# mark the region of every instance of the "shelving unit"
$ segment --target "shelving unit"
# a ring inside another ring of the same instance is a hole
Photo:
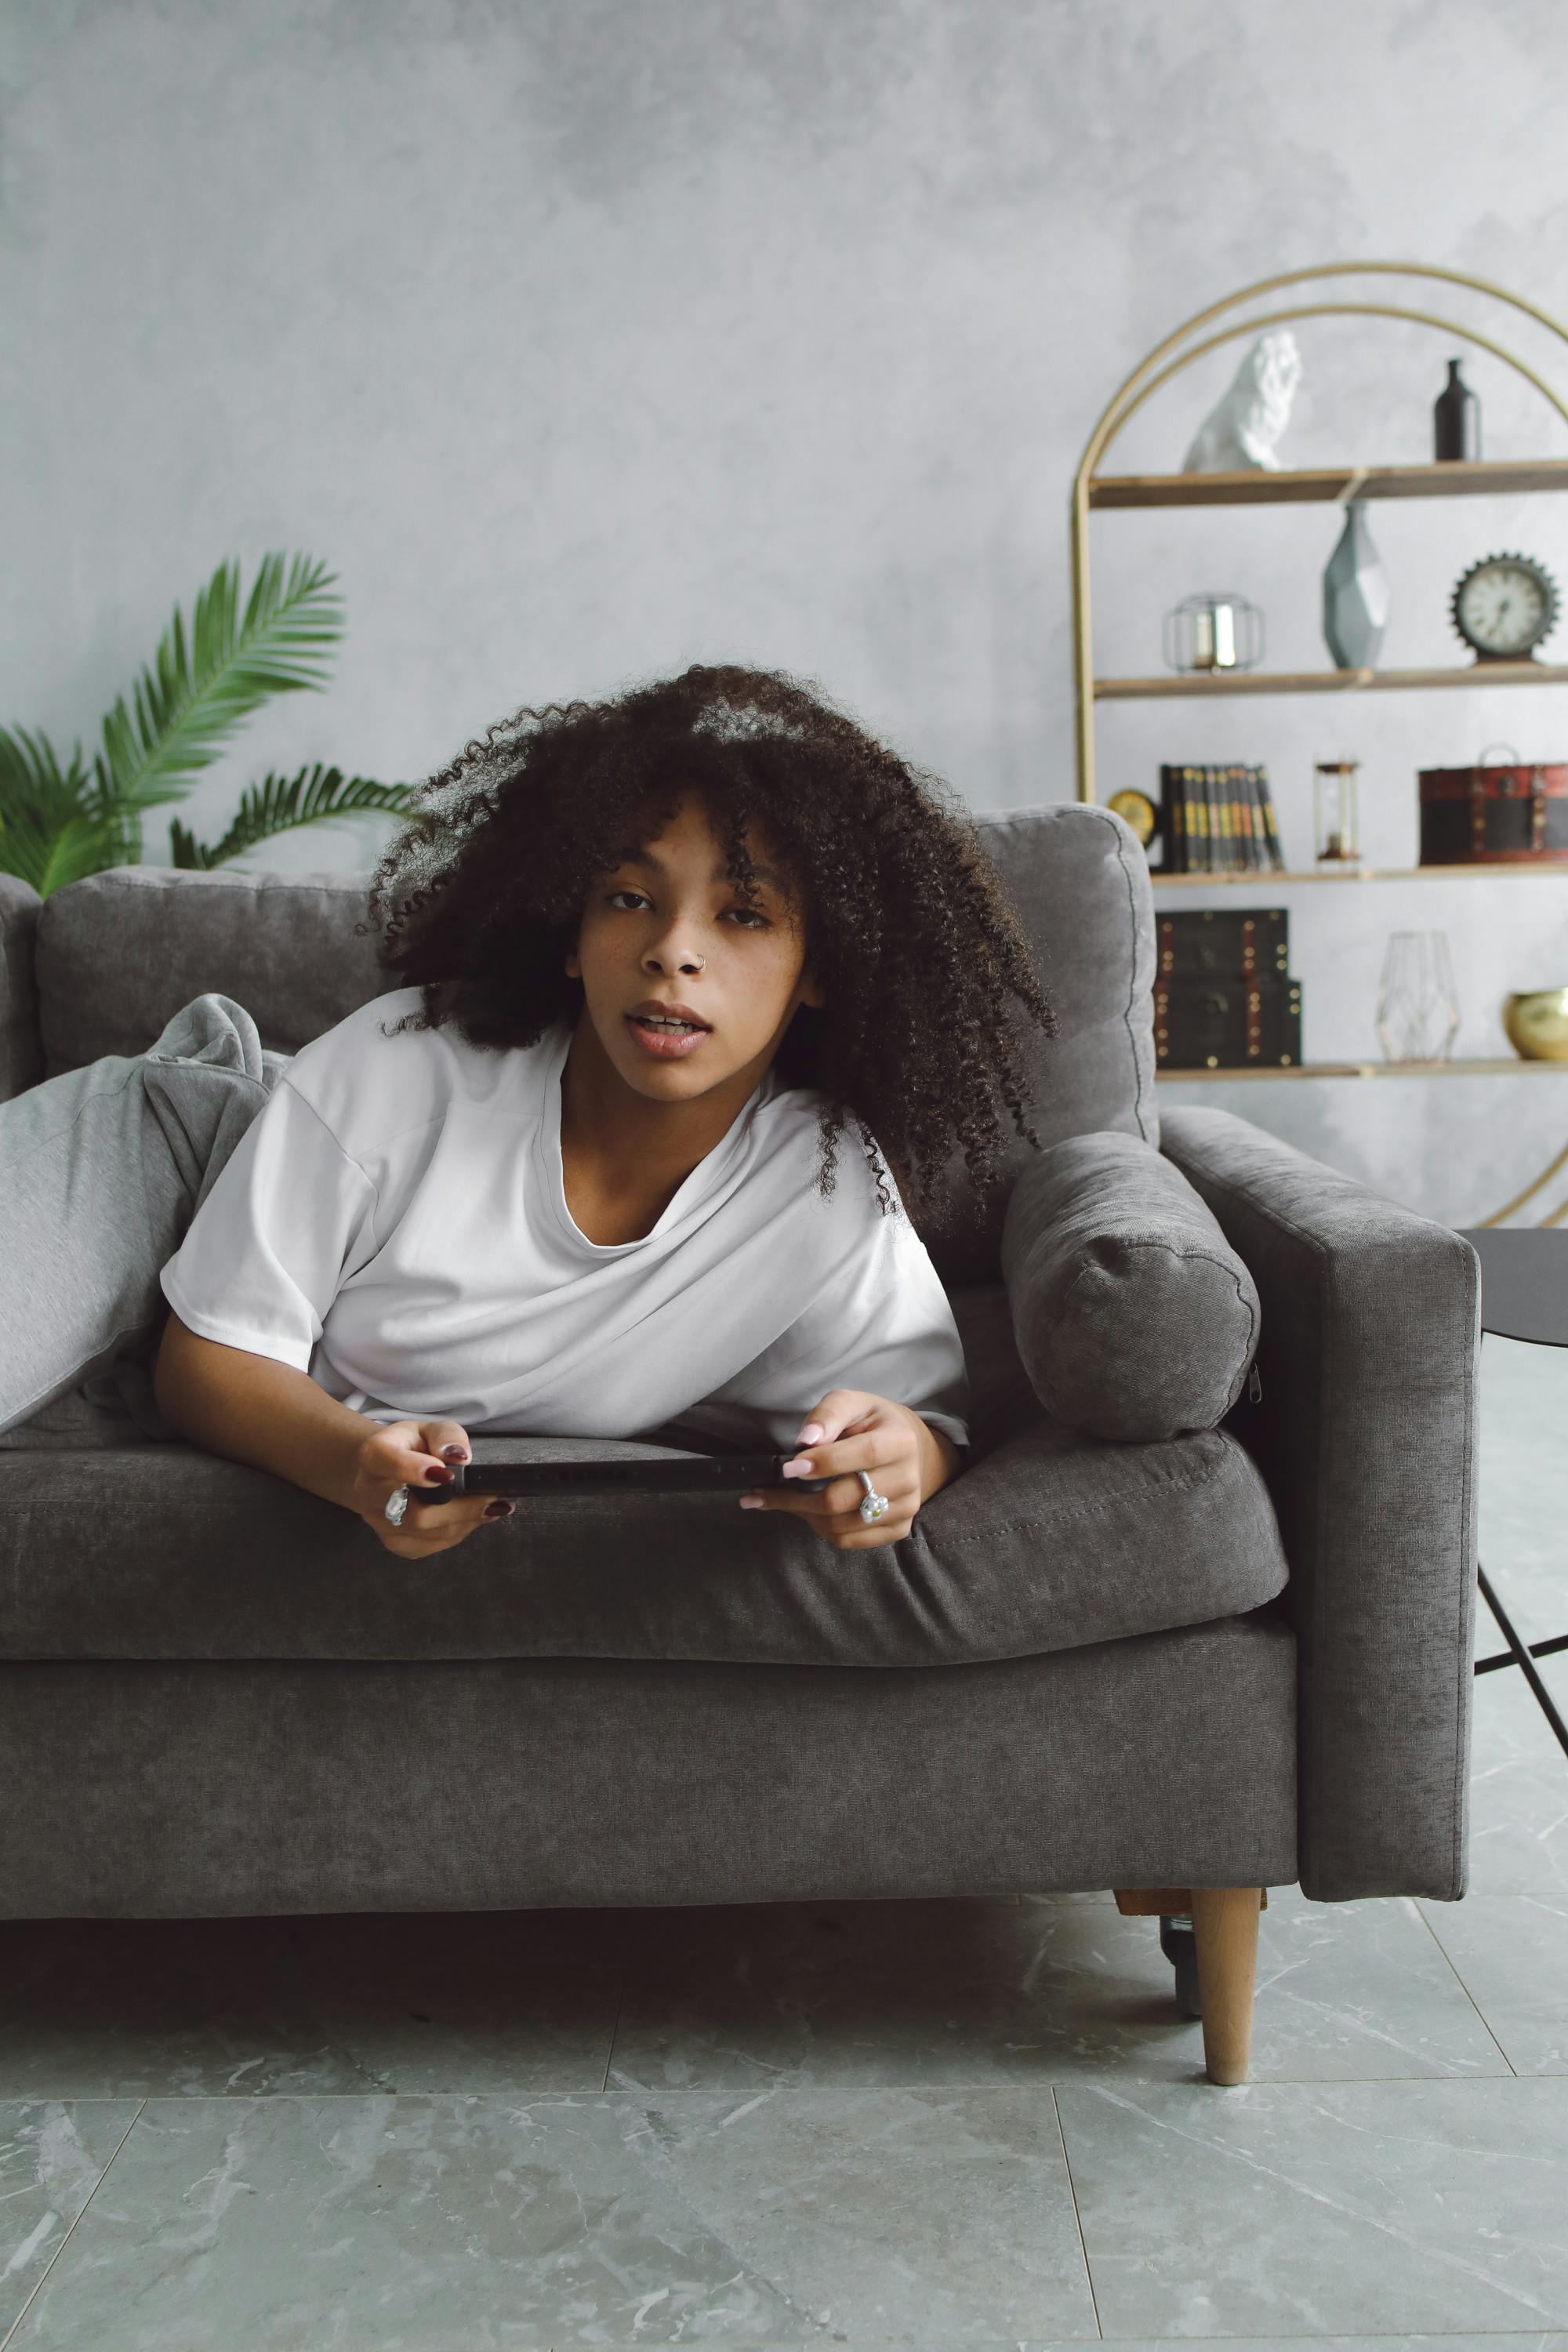
[[[1568,682],[1568,665],[1499,661],[1401,671],[1357,669],[1279,673],[1251,672],[1223,676],[1112,677],[1093,680],[1093,694],[1096,701],[1177,698],[1226,698],[1246,695],[1291,695],[1300,693],[1441,689],[1448,688],[1531,686]]]
[[[1426,1077],[1568,1073],[1568,1061],[1531,1060],[1510,1056],[1500,1058],[1468,1057],[1446,1061],[1378,1062],[1370,1061],[1230,1067],[1158,1067],[1156,1076],[1158,1082],[1298,1080],[1310,1078]]]
[[[1111,396],[1088,439],[1074,480],[1070,525],[1078,798],[1096,799],[1094,709],[1101,700],[1398,690],[1568,682],[1568,664],[1480,662],[1408,671],[1337,670],[1215,676],[1096,677],[1092,656],[1089,518],[1094,511],[1487,495],[1568,489],[1568,458],[1533,458],[1138,476],[1105,476],[1097,471],[1110,444],[1151,395],[1193,362],[1226,342],[1297,320],[1315,316],[1377,316],[1426,324],[1490,352],[1531,383],[1567,425],[1568,404],[1525,362],[1489,336],[1448,319],[1386,301],[1321,300],[1254,314],[1194,341],[1191,339],[1222,314],[1306,280],[1369,275],[1435,280],[1468,288],[1530,317],[1568,344],[1568,328],[1538,306],[1472,274],[1434,266],[1395,262],[1346,262],[1292,270],[1239,289],[1188,320],[1142,360]]]
[[[1568,490],[1568,458],[1521,460],[1162,476],[1090,477],[1086,488],[1089,510],[1313,502],[1384,498],[1423,498]],[[1529,661],[1480,661],[1401,671],[1367,668],[1092,677],[1091,697],[1102,700],[1321,692],[1425,690],[1472,686],[1500,687],[1568,682],[1568,665]]]
[[[1205,871],[1202,869],[1168,873],[1155,866],[1150,869],[1152,884],[1157,888],[1244,886],[1268,888],[1302,884],[1323,884],[1349,887],[1358,883],[1498,879],[1504,878],[1568,878],[1568,859],[1542,859],[1532,862],[1427,866],[1403,869],[1382,869],[1352,866],[1292,870],[1262,868],[1247,870]]]
[[[1149,397],[1191,363],[1225,343],[1300,318],[1354,315],[1392,318],[1435,328],[1489,352],[1530,382],[1567,425],[1568,404],[1525,362],[1489,336],[1443,316],[1386,301],[1316,300],[1258,312],[1194,341],[1215,319],[1304,281],[1368,275],[1442,281],[1472,289],[1524,314],[1568,344],[1568,327],[1527,299],[1469,273],[1426,265],[1368,261],[1312,266],[1256,282],[1194,315],[1146,355],[1113,394],[1088,438],[1072,488],[1070,539],[1078,798],[1096,800],[1096,706],[1110,701],[1426,690],[1568,683],[1568,663],[1477,662],[1405,671],[1331,669],[1218,676],[1100,677],[1092,655],[1089,522],[1093,512],[1568,491],[1568,457],[1152,475],[1107,475],[1097,471],[1112,441]],[[1165,874],[1151,869],[1156,890],[1243,885],[1261,893],[1298,884],[1470,880],[1568,873],[1562,864]],[[1438,1063],[1336,1062],[1237,1068],[1160,1069],[1162,1083],[1542,1074],[1568,1070],[1568,1063],[1476,1059]],[[1483,1223],[1500,1223],[1532,1195],[1560,1164],[1555,1160],[1519,1198]]]
[[[1264,503],[1346,502],[1352,498],[1369,499],[1446,495],[1512,494],[1562,487],[1568,471],[1568,458],[1521,460],[1450,461],[1438,466],[1426,464],[1265,470],[1090,478],[1088,502],[1091,509],[1137,508]]]

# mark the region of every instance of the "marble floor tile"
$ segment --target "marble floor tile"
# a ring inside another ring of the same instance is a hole
[[[1477,1677],[1474,1696],[1470,1789],[1469,1888],[1472,1893],[1568,1894],[1568,1760],[1521,1676],[1514,1669]],[[1568,1709],[1567,1689],[1560,1702]]]
[[[1224,2352],[1568,2352],[1568,2335],[1554,2333],[1466,2333],[1454,2335],[1341,2336],[1268,2336],[1225,2338]],[[1100,2340],[1096,2352],[1149,2352],[1152,2338],[1107,2337]],[[1005,2352],[1058,2352],[1058,2347],[1025,2345],[1005,2347]],[[717,2352],[717,2348],[704,2343],[703,2352]],[[1082,2352],[1082,2346],[1075,2344],[1071,2352]]]
[[[1270,2336],[1225,2338],[1225,2352],[1568,2352],[1568,2335],[1531,2333],[1478,2333],[1380,2336]],[[1149,2352],[1150,2338],[1101,2338],[1100,2352]],[[1055,2352],[1055,2347],[1009,2347],[1006,2352]]]
[[[1420,1906],[1431,1929],[1514,2069],[1520,2074],[1568,2074],[1568,1892],[1556,1895],[1470,1894],[1458,1904],[1423,1903]]]
[[[0,2346],[35,2294],[133,2123],[140,2103],[129,2099],[76,2103],[0,2101]]]
[[[1026,2009],[1010,1988],[1033,1943],[1026,1906],[1005,1898],[693,1906],[648,1915],[647,1932],[628,1970],[608,2078],[611,2090],[740,2090],[820,2084],[905,2087],[961,2083],[981,2087],[1044,2076],[1037,2053],[1011,2048],[1007,2037]]]
[[[8,2352],[481,2352],[482,2347],[830,2342],[949,2352],[1098,2333],[1052,2099],[1030,2092],[816,2090],[641,2100],[464,2096],[150,2100],[15,2335]]]
[[[1554,2333],[1464,2333],[1459,2334],[1357,2336],[1258,2336],[1225,2339],[1224,2352],[1568,2352],[1568,2335]],[[1096,2352],[1150,2352],[1151,2338],[1055,2338],[1043,2342],[1020,2339],[965,2345],[963,2352],[1085,2352],[1086,2341],[1093,2344]],[[700,2352],[756,2352],[756,2347],[702,2336]],[[873,2338],[848,2342],[834,2337],[832,2352],[880,2352]]]
[[[302,1915],[257,1919],[0,1921],[0,2097],[91,2098],[118,2096],[504,2090],[589,2094],[603,2088],[628,1937],[629,1913],[587,1909],[489,1913]]]
[[[778,1906],[734,1906],[662,1914],[629,1973],[610,2064],[609,2087],[625,2092],[798,2084],[1040,2084],[1095,2076],[1190,2082],[1203,2077],[1201,2026],[1179,2014],[1154,1921],[1122,1918],[1109,1895],[1026,1897],[1019,1912],[987,1904],[900,1903]],[[1507,2061],[1411,1902],[1313,1905],[1293,1888],[1273,1890],[1260,1930],[1254,2080],[1508,2074]]]
[[[1107,2336],[1209,2336],[1563,2332],[1568,2322],[1568,2102],[1555,2080],[1507,2078],[1300,2085],[1256,2084],[1227,2091],[1173,2085],[1065,2086],[1057,2097],[1100,2323]]]

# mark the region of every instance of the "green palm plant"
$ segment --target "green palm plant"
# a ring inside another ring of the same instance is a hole
[[[178,605],[150,665],[102,719],[100,748],[86,761],[79,740],[65,762],[42,730],[0,728],[0,870],[20,876],[42,896],[87,875],[142,859],[142,818],[145,810],[183,798],[242,723],[271,695],[324,687],[343,625],[343,607],[326,565],[300,555],[266,554],[242,606],[239,564],[225,561],[195,599],[189,636]],[[411,786],[382,784],[318,762],[286,779],[270,772],[245,793],[232,824],[215,846],[201,845],[177,819],[171,821],[171,864],[207,869],[295,826],[374,812],[408,810]]]

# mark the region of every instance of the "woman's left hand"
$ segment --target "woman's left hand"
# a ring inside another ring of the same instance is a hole
[[[782,1486],[752,1490],[741,1498],[742,1507],[793,1512],[807,1518],[816,1531],[837,1549],[877,1548],[908,1536],[920,1506],[954,1474],[959,1454],[952,1441],[935,1432],[910,1408],[868,1392],[835,1388],[806,1418],[797,1441],[805,1450],[786,1462],[784,1477],[832,1475],[831,1484],[816,1492],[791,1492]],[[855,1472],[868,1471],[877,1492],[888,1497],[889,1510],[869,1525],[858,1517],[866,1491]]]

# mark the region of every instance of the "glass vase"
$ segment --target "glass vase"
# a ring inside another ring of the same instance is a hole
[[[1461,1019],[1446,932],[1412,930],[1391,933],[1384,961],[1377,1011],[1377,1026],[1386,1059],[1392,1062],[1447,1062]]]

